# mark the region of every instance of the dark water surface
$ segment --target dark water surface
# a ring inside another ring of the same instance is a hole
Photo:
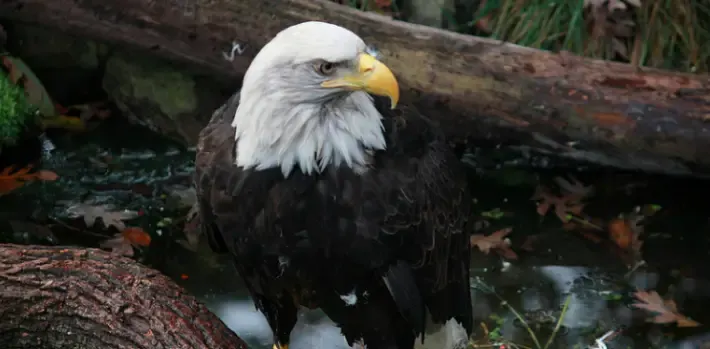
[[[559,322],[555,340],[548,348],[605,348],[594,341],[611,332],[608,341],[598,341],[609,348],[701,348],[709,345],[710,268],[709,183],[705,181],[624,173],[598,169],[534,170],[524,167],[531,162],[549,163],[548,159],[515,158],[500,152],[482,151],[467,155],[480,214],[477,234],[488,234],[503,228],[513,228],[508,237],[516,258],[491,251],[488,255],[475,250],[472,262],[472,291],[477,325],[471,348],[537,348],[528,331],[535,333],[541,349]],[[4,222],[0,236],[2,242],[71,244],[96,247],[111,234],[99,228],[85,229],[81,218],[70,218],[66,208],[79,203],[104,204],[141,213],[127,225],[141,227],[152,235],[151,247],[138,249],[135,258],[166,273],[207,304],[227,325],[257,349],[271,348],[271,333],[262,315],[254,308],[227,257],[213,255],[203,243],[194,246],[184,241],[183,220],[194,199],[189,189],[194,154],[147,131],[108,120],[99,129],[84,135],[50,137],[55,147],[46,157],[44,167],[60,175],[58,182],[34,183],[0,198],[1,221],[16,220],[52,223],[53,236],[17,231]],[[572,177],[594,188],[583,211],[572,219],[577,225],[564,225],[551,211],[541,218],[531,197],[540,183],[559,191],[561,186],[557,177],[570,181]],[[345,342],[331,322],[318,311],[303,313],[292,336],[292,349],[346,348]],[[647,321],[653,315],[631,306],[636,290],[652,290],[675,301],[679,313],[697,322],[700,326],[679,328],[673,324],[658,325]],[[644,219],[640,256],[611,243],[608,224],[621,214],[631,214],[638,206]]]

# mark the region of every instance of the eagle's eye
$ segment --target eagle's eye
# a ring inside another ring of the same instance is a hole
[[[333,74],[335,70],[336,66],[336,64],[329,62],[321,62],[321,63],[315,65],[316,70],[319,74],[327,76]]]

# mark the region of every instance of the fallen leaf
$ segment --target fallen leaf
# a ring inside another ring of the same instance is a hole
[[[100,243],[100,248],[110,249],[111,253],[128,257],[132,257],[134,255],[133,246],[125,238],[120,232],[112,238],[106,240]]]
[[[548,189],[540,185],[531,199],[531,200],[538,201],[537,206],[537,213],[541,216],[545,216],[551,208],[554,208],[555,215],[563,222],[567,223],[570,219],[569,214],[581,215],[584,205],[579,201],[584,197],[580,195],[572,193],[561,196],[556,196],[550,193]]]
[[[137,227],[129,227],[124,229],[119,233],[108,239],[100,243],[100,248],[110,249],[112,253],[129,257],[133,257],[134,253],[133,247],[142,246],[149,246],[151,241],[150,235],[141,228]]]
[[[476,246],[479,250],[485,254],[489,253],[492,248],[494,250],[499,254],[505,258],[510,259],[517,259],[518,257],[516,253],[510,248],[510,243],[509,239],[505,238],[512,230],[512,228],[506,228],[494,232],[488,236],[485,236],[481,234],[473,234],[470,238],[470,242],[471,246]]]
[[[69,217],[74,218],[83,217],[85,223],[87,227],[93,226],[98,218],[101,218],[104,224],[107,228],[112,226],[122,232],[126,227],[123,221],[138,217],[138,212],[126,210],[118,211],[113,211],[111,205],[93,205],[85,203],[70,205],[66,210]]]
[[[647,292],[645,291],[636,291],[633,296],[641,303],[633,303],[631,306],[657,314],[647,321],[659,324],[667,324],[676,323],[678,327],[696,327],[701,325],[697,322],[688,318],[678,312],[676,304],[673,300],[663,300],[656,291]]]
[[[74,131],[86,131],[86,125],[82,119],[78,117],[69,116],[65,115],[55,115],[53,116],[46,117],[41,120],[41,124],[44,129],[64,129]]]
[[[110,117],[111,111],[105,107],[105,102],[94,102],[92,103],[74,105],[67,107],[57,104],[54,106],[56,111],[55,115],[49,116],[45,116],[41,121],[42,127],[46,129],[53,128],[63,129],[73,131],[87,131],[88,122],[94,119],[102,120]],[[72,116],[78,112],[79,116]]]
[[[622,218],[617,218],[610,221],[608,225],[608,231],[611,239],[616,245],[625,250],[631,247],[634,237],[634,233],[632,229],[626,219]]]
[[[42,170],[30,173],[32,167],[30,166],[14,171],[12,166],[3,169],[0,173],[0,195],[3,195],[23,186],[27,183],[34,180],[53,181],[57,179],[58,175],[52,171]]]
[[[138,227],[129,227],[124,229],[121,233],[126,241],[128,241],[131,245],[138,246],[149,246],[151,242],[151,236],[146,232],[142,229]]]

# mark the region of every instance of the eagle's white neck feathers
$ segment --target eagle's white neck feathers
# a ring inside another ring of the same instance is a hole
[[[324,109],[308,104],[289,104],[267,97],[253,96],[254,100],[242,97],[240,104],[232,124],[236,129],[237,151],[236,162],[238,166],[260,170],[279,166],[286,177],[296,165],[305,173],[309,174],[323,170],[328,165],[346,165],[360,171],[364,169],[368,163],[368,151],[385,149],[386,145],[382,129],[381,116],[375,108],[370,96],[363,92],[357,92],[340,102],[339,106]],[[256,114],[260,117],[249,117]]]
[[[353,33],[343,28],[322,22],[307,22],[286,29],[280,33],[258,53],[245,74],[238,107],[232,125],[235,129],[236,148],[236,164],[241,167],[260,170],[279,166],[286,177],[296,167],[308,174],[321,171],[328,165],[346,165],[358,171],[364,171],[367,167],[371,151],[385,149],[386,145],[380,113],[375,107],[371,96],[362,91],[348,92],[327,90],[320,87],[321,78],[314,73],[311,60],[322,59],[333,62],[355,59],[365,48],[364,42]]]

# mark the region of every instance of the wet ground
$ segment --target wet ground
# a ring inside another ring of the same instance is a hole
[[[551,348],[699,348],[710,343],[707,326],[710,322],[710,245],[709,212],[710,183],[704,181],[615,172],[608,170],[567,166],[562,170],[527,168],[530,163],[551,165],[550,159],[521,159],[484,149],[467,155],[479,212],[472,265],[476,328],[470,345],[474,348],[544,348],[554,332]],[[58,173],[58,181],[32,183],[0,198],[0,242],[70,244],[96,247],[117,232],[115,226],[86,228],[85,218],[70,214],[80,208],[101,206],[114,211],[130,210],[125,225],[140,228],[151,235],[150,247],[136,247],[135,258],[166,273],[202,300],[235,331],[257,349],[270,348],[271,335],[265,320],[254,308],[226,257],[214,256],[204,244],[190,244],[184,233],[185,217],[194,199],[189,189],[194,153],[144,130],[110,119],[88,134],[50,136],[54,149],[45,153],[44,168]],[[322,313],[304,312],[293,335],[291,349],[346,348],[343,338]],[[646,294],[651,306],[664,312],[658,316],[631,304],[641,304],[639,290],[656,292],[664,299],[673,299],[675,304],[654,302],[653,293]],[[480,251],[484,243],[492,247],[487,254]],[[530,200],[537,192],[539,200]]]

